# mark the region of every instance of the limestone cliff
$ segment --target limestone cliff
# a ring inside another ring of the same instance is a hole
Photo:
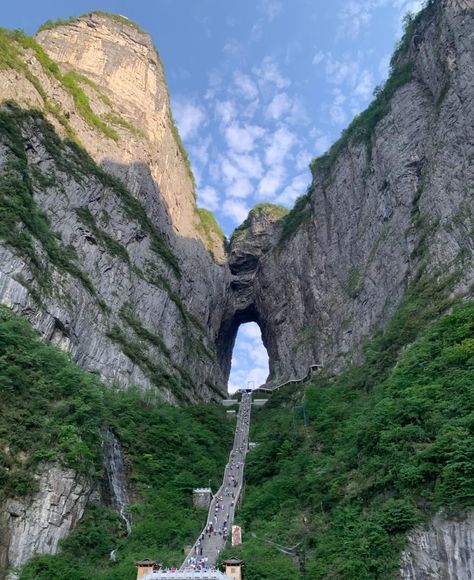
[[[23,116],[21,126],[24,151],[23,167],[32,179],[16,175],[31,191],[35,205],[46,215],[55,236],[77,256],[73,260],[77,276],[54,260],[31,229],[41,270],[49,272],[51,292],[41,284],[28,256],[5,234],[0,271],[0,300],[27,315],[44,336],[70,351],[82,367],[99,372],[110,384],[158,386],[165,398],[195,400],[216,397],[225,390],[225,380],[216,362],[213,341],[228,269],[222,264],[223,246],[214,243],[215,237],[205,236],[196,206],[192,176],[171,116],[162,65],[149,37],[124,19],[92,13],[67,24],[40,32],[36,43],[23,35],[4,35],[3,42],[9,65],[0,70],[0,100],[13,100],[23,108],[42,110],[59,134],[80,142],[105,173],[72,146],[59,143],[43,121]],[[4,172],[23,155],[12,149],[10,134],[3,134],[1,155]],[[6,119],[13,114],[8,107],[3,109]],[[20,231],[26,224],[20,220],[16,226]],[[119,178],[109,183],[107,174]]]
[[[313,163],[313,181],[309,191],[286,218],[269,226],[268,235],[274,241],[254,261],[251,288],[246,294],[253,297],[247,311],[254,310],[253,319],[260,323],[269,353],[271,376],[276,382],[305,375],[310,364],[319,363],[332,372],[360,359],[363,340],[384,326],[410,287],[422,278],[434,285],[449,280],[450,291],[461,295],[471,293],[474,276],[474,196],[472,188],[474,177],[474,12],[472,2],[445,0],[432,3],[416,21],[394,56],[392,76],[373,104],[353,122],[340,141],[324,156]],[[231,257],[241,252],[242,242],[237,238],[231,246]],[[221,333],[228,337],[235,331],[225,322]],[[257,247],[263,234],[260,230],[252,244]]]
[[[426,529],[421,529],[411,534],[408,546],[402,556],[400,576],[401,580],[449,580],[468,579],[474,577],[474,517],[472,511],[454,519],[438,513]]]
[[[0,514],[0,576],[9,567],[6,579],[12,580],[18,577],[16,571],[34,554],[53,554],[57,551],[60,541],[70,532],[81,517],[92,491],[91,481],[77,474],[74,470],[65,468],[57,464],[42,464],[39,469],[36,477],[38,490],[32,497],[20,500],[11,499],[6,501]]]

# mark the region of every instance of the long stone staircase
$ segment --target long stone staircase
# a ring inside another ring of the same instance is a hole
[[[233,446],[225,469],[222,483],[219,489],[213,497],[210,505],[206,524],[186,557],[179,570],[158,570],[143,576],[143,580],[192,580],[196,579],[209,580],[229,580],[228,576],[215,569],[218,558],[227,540],[231,535],[236,506],[242,492],[244,467],[248,444],[250,417],[252,402],[251,393],[243,393],[237,420]],[[227,530],[226,536],[223,531]]]

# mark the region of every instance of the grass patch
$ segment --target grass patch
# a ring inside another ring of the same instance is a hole
[[[282,224],[282,230],[279,242],[279,247],[291,238],[301,225],[309,220],[311,216],[311,210],[309,206],[310,190],[308,192],[297,199],[294,206],[283,219]]]
[[[50,30],[60,26],[66,26],[76,22],[81,18],[79,17],[72,16],[66,19],[60,19],[62,18],[52,20],[50,19],[46,21],[40,25],[37,32],[45,31],[46,30]]]
[[[23,59],[21,49],[31,50],[47,75],[57,80],[73,98],[77,111],[88,124],[102,133],[109,138],[118,141],[118,133],[110,127],[97,115],[92,111],[88,97],[78,82],[79,75],[74,72],[62,73],[57,63],[53,61],[35,39],[18,30],[12,31],[1,29],[0,34],[0,68],[11,68],[21,71],[39,92],[45,104],[45,109],[57,117],[67,130],[68,136],[72,138],[73,134],[69,123],[65,123],[65,118],[58,105],[50,101],[39,81],[29,70]]]
[[[131,133],[136,137],[145,138],[145,132],[138,128],[128,121],[121,116],[113,112],[109,112],[106,116],[106,120],[112,124],[121,127],[125,129]]]
[[[350,297],[355,298],[358,294],[360,290],[363,285],[363,281],[361,272],[359,268],[353,267],[349,272],[345,286],[345,290]]]
[[[171,131],[177,145],[179,151],[184,162],[187,173],[191,181],[194,195],[196,197],[195,189],[196,185],[195,180],[188,154],[181,139],[176,123],[170,111],[171,125]],[[168,102],[169,100],[169,94],[168,96]]]
[[[160,349],[166,357],[170,358],[170,352],[161,337],[151,332],[145,327],[139,319],[134,316],[132,308],[130,304],[124,304],[120,311],[120,316],[123,321],[131,327],[137,336]]]
[[[80,16],[73,16],[66,19],[62,19],[48,20],[38,27],[38,32],[46,30],[50,30],[60,26],[66,26],[74,23],[91,15],[96,15],[108,18],[114,21],[134,28],[142,33],[147,34],[137,23],[122,15],[107,12],[99,10],[95,10],[85,13]]]
[[[225,236],[214,215],[211,211],[203,208],[197,208],[197,211],[199,219],[198,229],[206,239],[208,251],[212,252],[215,241],[214,242],[213,234],[217,236],[220,241],[224,244]]]
[[[141,340],[132,339],[118,325],[114,324],[107,332],[107,337],[117,344],[118,344],[122,352],[136,365],[140,368],[154,386],[160,388],[166,386],[176,397],[180,402],[189,402],[190,393],[185,391],[193,386],[184,382],[182,374],[178,372],[180,376],[173,374],[161,365],[156,363],[153,358],[148,354],[148,345],[151,341],[149,336]],[[135,325],[143,335],[146,330],[142,327],[140,328],[139,323]]]

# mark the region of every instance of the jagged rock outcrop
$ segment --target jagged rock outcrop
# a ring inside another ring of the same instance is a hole
[[[215,243],[209,252],[209,239],[200,227],[190,174],[174,130],[162,68],[149,37],[124,19],[92,14],[41,32],[37,38],[43,50],[15,35],[6,38],[11,66],[0,69],[0,101],[14,100],[21,108],[4,104],[0,107],[0,200],[8,218],[0,227],[0,300],[28,318],[44,337],[70,352],[83,369],[98,372],[109,384],[122,387],[134,384],[154,389],[171,402],[217,399],[224,395],[236,332],[242,322],[257,321],[270,357],[271,382],[303,376],[314,362],[335,371],[360,358],[364,339],[383,327],[412,284],[422,276],[435,282],[450,277],[449,292],[462,296],[472,292],[474,239],[474,11],[471,1],[445,0],[432,3],[415,27],[409,43],[398,50],[394,76],[375,107],[361,117],[335,148],[314,166],[311,190],[287,219],[264,210],[252,213],[245,227],[232,240],[227,262]],[[54,553],[58,541],[81,515],[91,484],[56,466],[39,476],[40,490],[29,505],[7,501],[8,537],[0,554],[3,564],[21,564],[34,551]],[[92,158],[73,144],[60,141],[45,120],[31,109],[40,109],[60,136],[77,139]],[[417,555],[406,555],[406,570],[424,567]],[[464,531],[443,523],[452,542]],[[21,203],[13,207],[5,194],[13,190]],[[433,559],[437,559],[434,535],[428,530]]]
[[[74,135],[102,168],[122,181],[141,206],[125,199],[119,188],[110,186],[84,159],[78,164],[83,167],[73,175],[73,151],[63,147],[60,161],[58,152],[45,137],[45,125],[36,120],[25,121],[22,125],[27,170],[33,175],[32,192],[36,205],[47,214],[53,233],[77,254],[76,264],[90,281],[91,290],[53,264],[36,241],[43,269],[50,271],[53,291],[42,291],[29,260],[10,244],[1,244],[0,300],[27,316],[43,335],[69,351],[83,368],[99,372],[108,383],[126,386],[134,384],[157,387],[168,401],[216,398],[225,390],[225,379],[216,360],[213,344],[229,270],[222,262],[223,248],[214,243],[213,256],[207,246],[215,237],[204,235],[197,212],[191,175],[172,121],[162,65],[149,37],[126,20],[93,13],[66,25],[43,31],[37,37],[43,48],[23,46],[20,39],[9,40],[21,63],[16,67],[0,71],[0,100],[13,100],[23,107],[43,110],[60,135]],[[12,160],[11,145],[4,134],[0,165],[6,169]],[[86,106],[77,104],[78,89],[85,95]],[[55,60],[48,60],[42,49]]]
[[[262,204],[251,211],[244,225],[233,234],[228,259],[229,269],[232,275],[228,292],[226,298],[225,308],[217,341],[217,348],[220,364],[227,377],[230,371],[232,352],[238,329],[241,323],[254,322],[259,324],[262,334],[262,339],[269,355],[271,377],[273,361],[278,360],[277,342],[275,335],[275,328],[278,324],[278,317],[266,318],[265,313],[261,308],[264,303],[262,289],[257,285],[261,264],[266,254],[276,246],[281,233],[281,227],[278,221],[282,214],[278,207],[270,204]],[[270,287],[263,290],[272,292]]]
[[[457,272],[457,278],[451,282],[451,291],[460,295],[469,294],[474,277],[473,251],[474,201],[472,186],[474,175],[474,14],[472,3],[444,0],[432,4],[418,24],[406,49],[396,56],[399,76],[413,69],[407,79],[395,76],[388,104],[383,103],[361,119],[345,142],[315,165],[312,185],[306,200],[299,204],[294,221],[301,223],[259,259],[250,294],[255,297],[256,320],[261,321],[268,338],[271,374],[279,381],[305,375],[311,363],[320,363],[331,371],[360,359],[363,341],[390,319],[409,286],[421,275],[439,280]],[[238,239],[231,247],[231,254],[239,249]],[[372,117],[378,114],[380,118],[376,124]]]
[[[450,518],[440,514],[436,515],[426,529],[419,530],[410,535],[409,544],[402,555],[400,575],[401,580],[449,580],[470,579],[474,578],[474,512],[469,512],[456,518]]]
[[[92,490],[91,482],[71,469],[66,468],[54,463],[40,465],[36,477],[38,490],[31,498],[19,500],[9,499],[2,508],[0,518],[0,574],[3,574],[8,566],[7,580],[13,580],[18,577],[16,572],[33,554],[56,554],[59,543],[73,528],[82,515]]]

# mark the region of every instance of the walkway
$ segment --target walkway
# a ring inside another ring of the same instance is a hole
[[[248,445],[248,440],[251,406],[251,393],[242,393],[242,397],[238,415],[233,447],[224,474],[222,485],[213,498],[210,506],[206,525],[181,567],[180,571],[189,570],[194,558],[199,561],[207,558],[207,566],[214,566],[227,539],[231,534],[236,505],[242,490],[244,466]]]

